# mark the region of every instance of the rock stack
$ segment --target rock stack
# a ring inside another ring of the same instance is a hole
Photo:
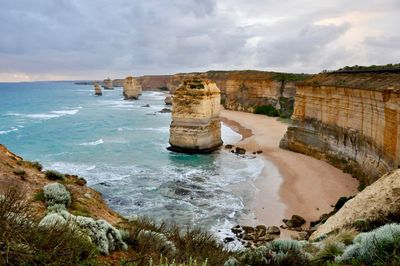
[[[207,153],[213,151],[222,145],[221,134],[221,124],[219,115],[220,111],[220,91],[214,82],[204,79],[193,78],[185,80],[176,90],[172,98],[172,121],[170,127],[170,135],[169,142],[171,146],[168,149],[172,151],[188,153]]]
[[[112,90],[114,89],[112,80],[109,78],[108,78],[104,80],[103,83],[103,88],[107,90]]]
[[[127,99],[135,99],[137,100],[141,94],[142,89],[141,86],[136,79],[131,76],[130,76],[125,79],[123,89],[123,94],[126,100]]]
[[[101,88],[99,84],[95,83],[94,85],[95,93],[96,96],[102,96],[102,92]]]

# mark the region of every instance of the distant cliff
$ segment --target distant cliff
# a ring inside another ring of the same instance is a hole
[[[285,117],[289,117],[293,110],[294,98],[296,90],[295,81],[303,80],[308,76],[303,74],[294,74],[270,72],[246,70],[247,71],[210,71],[203,73],[197,73],[177,74],[172,77],[168,85],[169,91],[174,91],[181,83],[185,78],[194,77],[206,78],[215,82],[221,91],[221,101],[225,108],[231,110],[235,110],[249,112],[257,112],[262,113],[264,109],[270,110],[273,114]]]
[[[294,112],[292,116],[293,125],[289,127],[285,137],[281,142],[281,146],[297,152],[303,153],[317,158],[326,160],[359,178],[362,183],[370,184],[388,171],[398,168],[400,163],[400,143],[399,139],[400,127],[400,75],[395,73],[326,73],[317,75],[303,82],[298,84]]]
[[[172,76],[170,75],[146,75],[144,76],[136,77],[136,79],[142,87],[143,90],[154,90],[158,89],[165,90],[167,89],[168,82],[169,83]],[[124,79],[114,79],[112,84],[116,87],[123,87]]]

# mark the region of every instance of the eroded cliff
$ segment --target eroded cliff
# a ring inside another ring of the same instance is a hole
[[[400,143],[399,139],[400,127],[400,75],[395,73],[327,73],[317,75],[299,84],[297,89],[294,112],[292,116],[293,124],[289,127],[284,139],[280,142],[282,147],[328,161],[336,166],[341,168],[359,178],[362,183],[370,184],[384,174],[399,167],[400,162],[399,155]]]
[[[186,78],[194,77],[205,78],[214,81],[221,91],[221,102],[226,109],[250,112],[258,112],[258,108],[268,106],[276,110],[276,115],[280,115],[284,117],[289,117],[293,110],[294,98],[296,90],[295,81],[302,80],[308,75],[298,74],[293,74],[246,70],[248,71],[210,71],[203,73],[199,73],[177,74],[172,77],[168,85],[169,89],[173,92],[181,83]]]
[[[172,101],[172,121],[170,127],[170,136],[169,141],[171,146],[169,150],[180,152],[193,153],[199,153],[210,152],[222,145],[221,134],[221,124],[219,116],[220,110],[220,92],[215,83],[211,81],[194,78],[185,80],[180,87],[176,89]]]
[[[125,79],[123,87],[123,94],[126,100],[127,99],[136,99],[136,101],[139,97],[140,94],[141,96],[142,89],[140,85],[137,81],[136,79],[131,76],[130,76]]]

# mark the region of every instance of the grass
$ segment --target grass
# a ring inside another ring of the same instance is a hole
[[[35,161],[34,162],[30,161],[23,161],[31,167],[35,168],[40,171],[42,171],[43,167],[39,162]]]
[[[64,180],[65,176],[65,175],[57,171],[53,170],[47,170],[45,173],[46,178],[50,179],[48,180],[54,180],[52,181],[59,180]]]
[[[39,190],[41,191],[35,193],[34,196],[34,201],[43,201],[43,202],[45,201],[44,194],[43,190]]]

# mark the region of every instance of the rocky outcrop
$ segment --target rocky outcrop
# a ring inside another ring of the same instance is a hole
[[[276,114],[285,117],[289,117],[293,110],[294,98],[296,90],[295,81],[304,79],[307,75],[257,71],[211,71],[203,73],[199,73],[177,74],[173,76],[168,86],[172,92],[176,89],[185,78],[195,77],[206,78],[215,82],[221,91],[221,102],[226,109],[250,112],[259,112],[258,107],[262,107],[269,106],[276,110]]]
[[[320,225],[316,231],[311,235],[310,239],[313,240],[332,231],[346,227],[353,227],[361,223],[367,224],[370,223],[380,223],[384,224],[394,219],[398,222],[400,219],[400,169],[393,172],[386,174],[374,183],[366,188],[344,204],[344,206],[335,214],[328,219],[324,224]]]
[[[138,82],[141,86],[143,91],[150,90],[163,90],[167,91],[168,87],[167,86],[171,79],[172,75],[147,75],[143,76],[135,77]],[[124,81],[126,80],[122,79],[114,79],[113,82],[114,87],[123,87]]]
[[[95,94],[97,96],[101,96],[102,95],[102,91],[100,85],[96,83],[94,84]]]
[[[364,184],[370,184],[384,174],[400,166],[400,143],[399,139],[400,129],[400,75],[391,73],[355,73],[349,74],[329,73],[317,75],[298,85],[295,101],[295,108],[292,116],[293,124],[289,128],[284,138],[281,142],[281,147],[325,160],[359,178]]]
[[[109,79],[105,79],[103,82],[103,88],[107,90],[113,90],[114,88],[112,80],[108,78]]]
[[[214,82],[208,80],[194,79],[185,80],[180,87],[176,89],[172,101],[172,121],[170,127],[170,135],[169,142],[171,146],[169,150],[180,152],[193,153],[201,153],[210,152],[222,145],[221,134],[221,124],[219,116],[220,110],[220,91]]]
[[[166,98],[164,100],[165,105],[172,105],[172,97],[170,96],[166,96]]]
[[[123,94],[126,100],[127,99],[135,99],[137,100],[141,94],[142,89],[141,88],[140,84],[138,83],[136,79],[131,76],[130,76],[125,79],[125,80],[123,88]]]

